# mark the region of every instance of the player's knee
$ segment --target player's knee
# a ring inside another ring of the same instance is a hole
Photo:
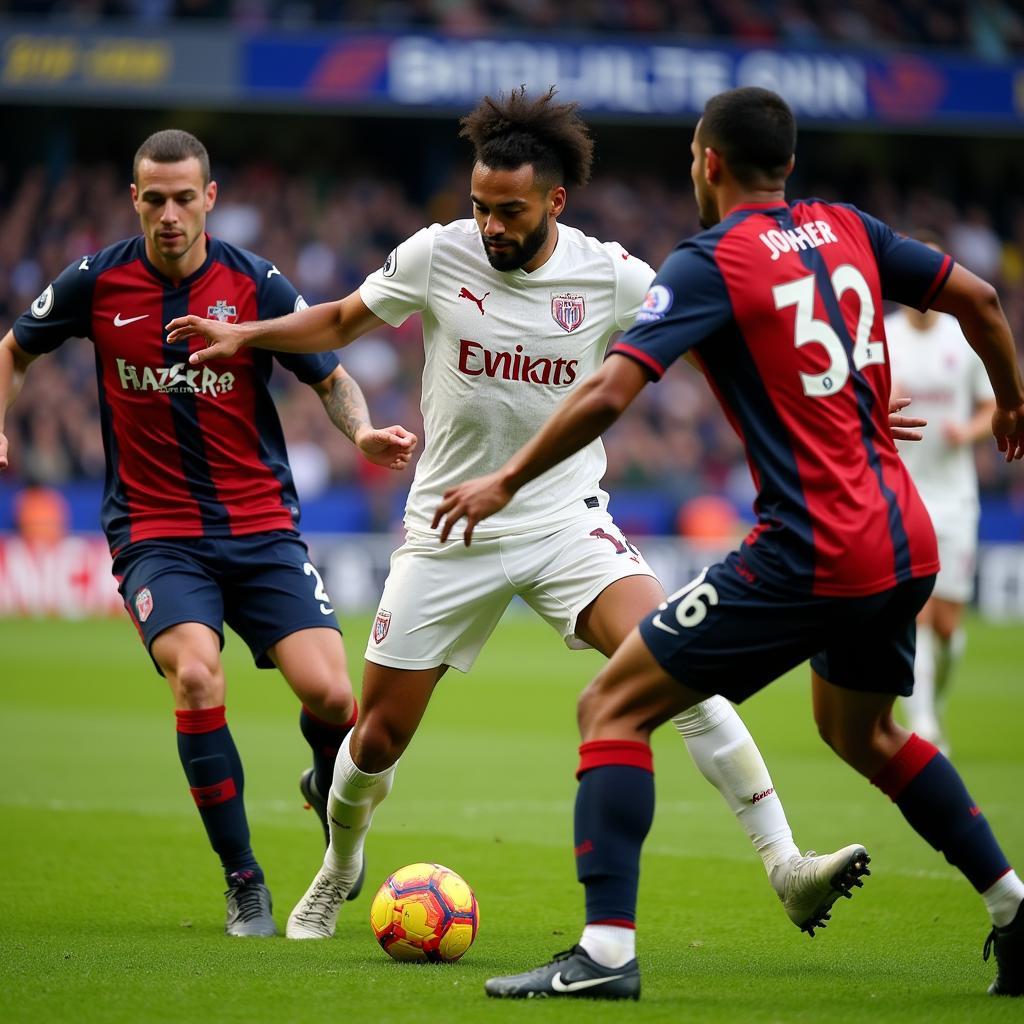
[[[298,684],[292,681],[292,686],[304,705],[315,715],[325,721],[340,724],[349,721],[355,708],[354,697],[349,677],[343,666],[339,669],[326,667],[321,671],[317,671],[302,679]]]
[[[214,706],[223,702],[223,685],[221,676],[218,670],[200,658],[186,657],[179,662],[172,676],[172,685],[181,701],[189,708],[202,708]]]
[[[346,675],[340,680],[333,680],[332,684],[315,705],[306,703],[312,712],[325,721],[342,724],[350,720],[355,709],[355,699]]]
[[[411,736],[399,723],[380,713],[371,712],[362,718],[352,736],[351,747],[351,754],[356,764],[361,771],[372,774],[384,771],[393,765],[405,751]]]

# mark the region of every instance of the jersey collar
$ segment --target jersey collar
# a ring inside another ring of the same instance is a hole
[[[553,275],[562,260],[566,247],[563,237],[563,233],[556,223],[557,238],[555,246],[547,261],[531,273],[520,268],[513,271],[503,272],[511,279],[523,282],[532,282],[544,280]]]
[[[152,264],[147,255],[144,236],[139,236],[141,261],[148,272],[162,284],[165,289],[172,289],[187,288],[206,272],[213,260],[213,252],[216,241],[206,233],[205,237],[206,245],[206,257],[198,269],[179,282],[175,282],[160,271]]]

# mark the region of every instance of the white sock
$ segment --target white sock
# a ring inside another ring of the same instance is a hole
[[[390,792],[397,762],[381,773],[373,774],[362,772],[353,761],[350,753],[351,731],[343,741],[336,758],[333,781],[328,800],[328,816],[330,832],[330,842],[324,860],[324,867],[351,882],[355,881],[361,865],[363,846],[375,809]]]
[[[620,968],[635,958],[635,929],[608,925],[587,925],[584,928],[579,944],[596,963],[608,968]]]
[[[1012,868],[987,890],[981,894],[994,925],[998,927],[1005,927],[1015,918],[1024,899],[1024,884]]]
[[[953,672],[966,647],[966,635],[963,629],[958,627],[950,637],[946,639],[936,636],[937,646],[935,661],[935,697],[937,713],[940,713],[948,700],[949,687]]]
[[[917,628],[916,649],[914,668],[914,688],[911,696],[903,698],[903,704],[907,715],[909,727],[924,739],[934,742],[940,737],[941,732],[935,705],[936,658],[935,647],[935,634],[930,626],[918,624]]]
[[[719,790],[761,857],[770,879],[775,867],[799,855],[784,809],[776,793],[765,763],[747,728],[729,701],[716,695],[673,718],[673,723],[685,742],[694,761],[704,777]]]

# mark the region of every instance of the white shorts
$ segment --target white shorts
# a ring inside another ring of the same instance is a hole
[[[959,519],[936,525],[940,566],[932,596],[953,602],[964,604],[973,598],[976,566],[977,544],[977,521],[973,519]]]
[[[606,511],[596,509],[551,533],[539,532],[478,541],[466,548],[459,533],[442,546],[436,534],[410,533],[406,543],[395,551],[365,655],[369,662],[413,671],[447,665],[468,672],[514,596],[518,595],[562,636],[569,648],[582,649],[589,646],[575,636],[576,619],[606,587],[620,579],[636,575],[655,576],[644,558],[624,537]]]

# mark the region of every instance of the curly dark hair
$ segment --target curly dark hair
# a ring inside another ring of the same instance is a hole
[[[536,98],[529,98],[524,85],[508,94],[500,93],[497,99],[486,95],[474,110],[460,120],[460,137],[468,139],[474,145],[476,161],[494,169],[513,170],[527,164],[533,165],[537,180],[549,186],[567,184],[573,186],[584,186],[590,178],[594,144],[588,127],[579,116],[577,103],[554,103],[555,86]]]

